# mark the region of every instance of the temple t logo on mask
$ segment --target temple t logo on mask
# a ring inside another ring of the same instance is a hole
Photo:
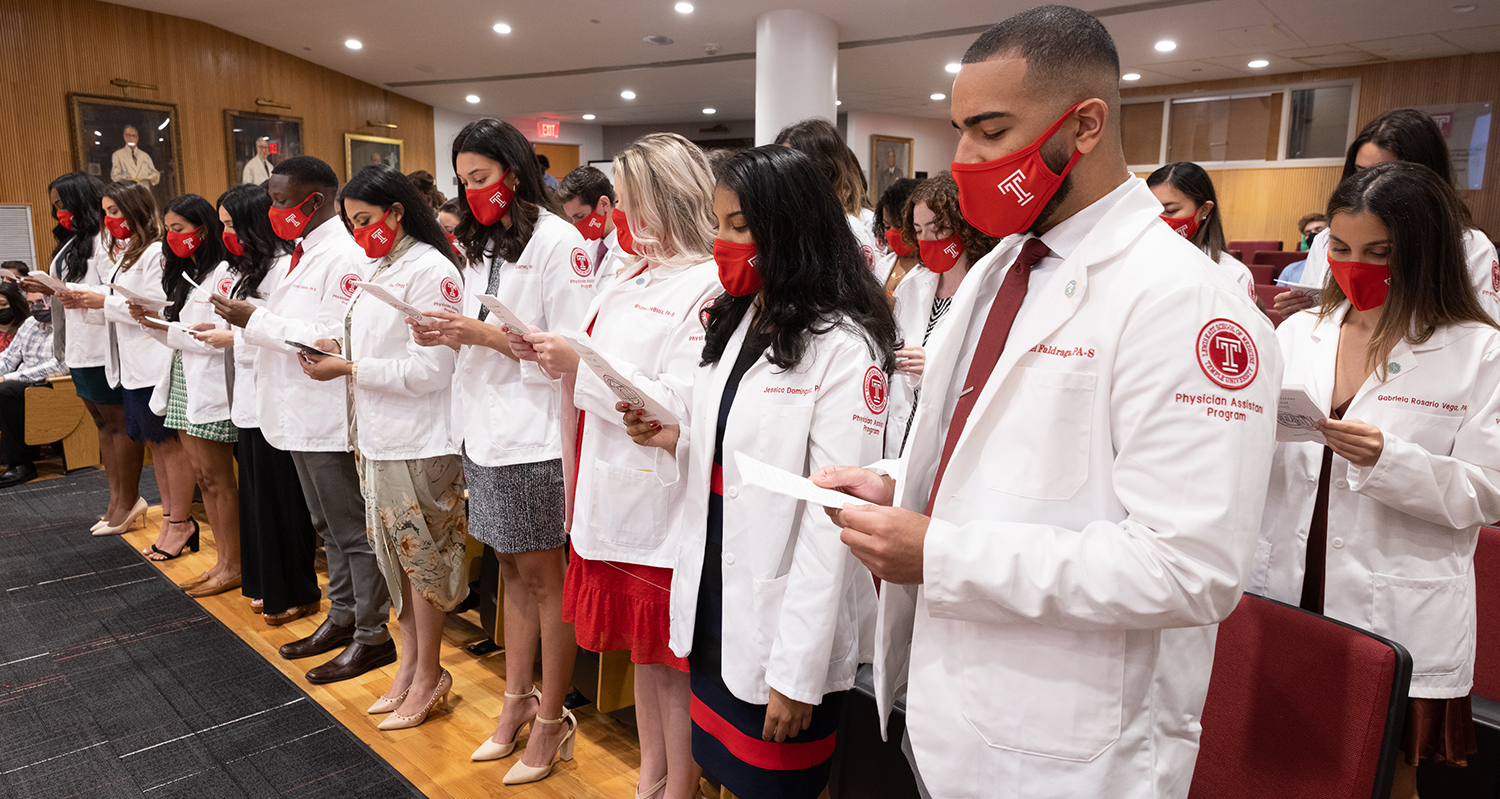
[[[996,186],[1002,194],[1014,194],[1019,206],[1025,206],[1035,199],[1034,195],[1026,191],[1022,184],[1027,177],[1022,170],[1018,169]]]

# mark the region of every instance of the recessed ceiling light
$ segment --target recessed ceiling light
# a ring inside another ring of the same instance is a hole
[[[835,103],[836,106],[840,106],[842,105],[842,101],[840,100],[836,100]]]
[[[643,41],[656,45],[663,46],[674,44],[674,39],[667,36],[657,34],[659,35],[650,35],[643,37]]]
[[[677,2],[674,7],[676,11],[682,14],[691,14],[694,10],[694,4],[687,2]]]
[[[934,93],[930,95],[930,99],[935,101],[942,100],[946,99],[946,95],[942,93]]]
[[[959,72],[961,68],[961,64],[957,62],[946,64],[945,71],[949,73],[955,74]]]
[[[512,30],[511,26],[500,21],[493,26],[494,31],[499,34],[510,34]]]
[[[354,50],[358,50],[363,47],[362,43],[356,39],[349,39],[344,43],[347,48]]]
[[[717,109],[710,107],[702,109],[702,113],[709,115],[715,114]]]
[[[1175,50],[1177,46],[1175,42],[1170,40],[1163,40],[1158,42],[1154,45],[1156,50],[1162,52],[1169,52]]]
[[[596,115],[592,114],[583,114],[582,117],[583,120],[592,120],[596,119]]]
[[[480,97],[474,94],[470,94],[465,97],[467,102],[472,103],[476,103],[480,102]]]
[[[1269,61],[1264,59],[1256,59],[1258,60],[1253,60],[1248,63],[1248,67],[1256,69],[1267,67],[1269,65]]]
[[[1468,13],[1474,11],[1477,7],[1473,5],[1464,4],[1466,5],[1456,5],[1451,7],[1451,11],[1454,13]]]
[[[621,92],[620,96],[626,100],[632,100],[636,98],[636,93],[630,90],[626,90]]]
[[[1122,81],[1137,81],[1141,79],[1141,74],[1132,72],[1130,73],[1126,73],[1121,76]]]

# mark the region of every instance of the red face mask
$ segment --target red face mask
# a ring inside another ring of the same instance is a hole
[[[965,219],[987,235],[1000,238],[1030,229],[1082,154],[1075,151],[1060,174],[1053,173],[1041,156],[1040,149],[1056,132],[1078,106],[1076,104],[1032,143],[1002,158],[977,164],[951,163],[951,172],[959,190],[960,206]]]
[[[469,188],[465,190],[466,198],[471,212],[477,221],[486,226],[490,226],[500,221],[510,207],[514,197],[514,190],[505,182],[510,170],[506,170],[494,185],[482,188]]]
[[[1200,227],[1201,223],[1197,216],[1197,208],[1187,217],[1175,218],[1164,215],[1160,217],[1167,225],[1184,238],[1191,241]]]
[[[105,216],[104,220],[106,227],[113,238],[120,240],[130,239],[131,233],[128,223],[124,217],[115,217]]]
[[[294,240],[305,235],[310,217],[317,211],[304,213],[301,208],[314,196],[322,196],[317,192],[310,194],[295,206],[287,208],[278,208],[273,205],[267,213],[273,229],[277,236],[285,240]]]
[[[445,232],[445,236],[448,241],[451,245],[456,244],[457,240],[456,235],[450,232]]]
[[[189,258],[193,256],[201,242],[201,227],[185,232],[167,231],[165,235],[166,242],[173,253],[180,258]]]
[[[638,254],[634,249],[634,239],[626,216],[618,207],[612,210],[612,219],[616,227],[618,243],[625,252],[632,255]]]
[[[69,231],[73,231],[73,213],[64,209],[55,212],[55,217],[60,225]]]
[[[894,228],[888,228],[885,232],[885,239],[891,251],[895,253],[898,257],[904,257],[908,256],[912,253],[912,249],[906,245],[901,236],[901,230]]]
[[[371,259],[383,258],[391,251],[396,239],[396,229],[385,223],[391,209],[387,209],[380,219],[366,226],[352,229],[353,238]]]
[[[757,292],[763,287],[763,282],[756,268],[757,247],[755,243],[741,243],[731,242],[715,238],[713,253],[717,266],[721,284],[730,295],[737,297],[743,297]]]
[[[964,252],[963,244],[956,233],[949,237],[937,240],[918,240],[920,254],[923,265],[933,272],[942,273],[950,270],[956,263]]]
[[[235,232],[227,229],[222,232],[222,241],[227,251],[233,255],[241,257],[244,253],[244,248],[240,243]]]
[[[583,219],[573,223],[586,240],[594,241],[602,239],[605,234],[605,216],[596,210]]]
[[[1330,270],[1335,280],[1355,309],[1363,311],[1382,306],[1385,301],[1390,282],[1388,266],[1360,262],[1335,260],[1330,254],[1329,261]]]

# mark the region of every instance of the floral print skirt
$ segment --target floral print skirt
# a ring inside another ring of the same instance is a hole
[[[395,461],[361,460],[361,485],[366,503],[367,533],[398,616],[402,611],[401,574],[407,575],[413,593],[443,611],[452,611],[468,594],[468,578],[464,568],[467,533],[466,511],[463,499],[464,476],[461,458],[455,454],[415,460]]]

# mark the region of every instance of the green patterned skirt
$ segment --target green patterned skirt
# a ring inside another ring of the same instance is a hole
[[[238,431],[232,421],[226,420],[199,425],[191,423],[187,417],[187,399],[181,351],[175,349],[172,356],[171,381],[167,410],[164,424],[167,428],[181,431],[197,438],[218,442],[235,443],[238,438]]]

